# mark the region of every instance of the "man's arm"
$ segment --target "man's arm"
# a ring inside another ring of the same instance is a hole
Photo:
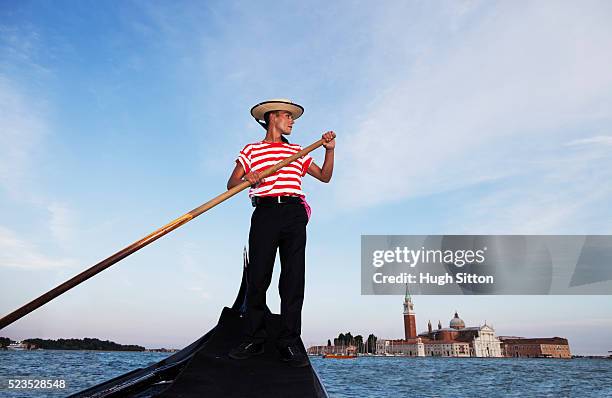
[[[245,174],[244,168],[243,168],[241,164],[237,161],[234,169],[227,183],[227,188],[228,190],[241,183]]]
[[[322,138],[326,141],[323,145],[325,148],[325,157],[324,162],[322,168],[320,167],[313,161],[308,168],[307,173],[321,181],[327,183],[331,180],[333,172],[334,162],[335,134],[332,130],[324,134],[323,134]]]
[[[253,185],[264,181],[258,176],[260,175],[256,172],[251,172],[245,175],[245,171],[242,165],[236,160],[236,165],[228,181],[227,186],[228,190],[241,183],[245,180],[247,180]]]

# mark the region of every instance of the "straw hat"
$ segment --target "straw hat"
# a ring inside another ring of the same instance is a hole
[[[251,111],[251,115],[258,121],[263,121],[265,113],[278,110],[287,111],[291,113],[294,120],[300,117],[304,113],[304,108],[300,105],[296,104],[292,102],[288,99],[273,99],[266,101],[262,102],[252,107]]]

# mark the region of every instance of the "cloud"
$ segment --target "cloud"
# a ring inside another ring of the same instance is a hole
[[[20,237],[12,230],[0,225],[0,267],[5,267],[27,269],[42,269],[66,267],[72,267],[77,263],[71,258],[53,258],[41,253],[38,247]]]
[[[191,292],[194,292],[195,295],[202,299],[207,300],[211,298],[211,294],[203,289],[202,287],[194,286],[190,287],[186,289]]]
[[[52,72],[47,68],[39,63],[37,59],[42,50],[48,53],[50,49],[42,44],[43,38],[39,31],[30,24],[18,24],[16,23],[11,26],[10,24],[0,24],[0,50],[2,53],[2,59],[4,62],[0,63],[0,67],[5,70],[23,72],[27,70],[40,75],[48,75]]]
[[[458,9],[451,5],[438,11],[391,5],[381,14],[372,15],[372,22],[381,28],[373,30],[378,43],[365,58],[382,58],[402,64],[391,67],[375,63],[369,71],[379,84],[368,103],[356,104],[355,109],[361,109],[353,134],[344,143],[344,163],[351,164],[337,180],[338,194],[345,206],[354,208],[478,187],[487,184],[499,184],[497,199],[511,211],[520,212],[528,197],[545,203],[549,200],[540,196],[555,196],[561,177],[567,202],[558,202],[559,207],[571,211],[580,211],[575,205],[581,180],[594,172],[600,184],[593,184],[597,194],[602,192],[601,181],[612,164],[606,159],[599,159],[599,170],[562,161],[564,142],[587,143],[576,136],[600,130],[600,124],[612,121],[612,74],[608,73],[612,60],[612,27],[608,22],[612,12],[609,2],[593,2],[584,7],[568,2],[472,4]],[[415,17],[426,11],[432,13],[427,25],[422,25]]]
[[[574,140],[565,144],[568,146],[592,145],[612,145],[612,136],[595,136],[587,138]]]
[[[36,95],[30,94],[21,74],[11,69],[23,68],[25,74],[32,70],[37,74],[46,69],[36,64],[34,58],[39,45],[39,38],[34,30],[18,32],[24,33],[23,37],[1,26],[0,31],[12,33],[0,40],[0,48],[8,52],[4,56],[5,63],[0,65],[0,199],[6,200],[0,213],[20,211],[20,227],[32,224],[34,229],[28,236],[34,236],[40,231],[46,232],[57,243],[65,247],[74,236],[74,213],[65,202],[55,199],[51,199],[47,193],[41,190],[41,179],[39,170],[44,160],[47,144],[46,140],[51,129],[48,123],[48,110],[44,100],[45,92],[38,90]],[[21,238],[10,229],[1,226],[0,259],[0,266],[23,268],[50,268],[74,265],[72,259],[51,257],[44,254],[44,250],[30,240]],[[49,218],[40,218],[40,210],[48,210]],[[35,221],[31,223],[33,214]]]
[[[5,77],[0,74],[0,187],[13,196],[21,196],[26,194],[23,187],[28,178],[33,166],[32,156],[36,153],[46,131],[46,126],[40,115],[40,111]]]
[[[43,44],[41,34],[30,24],[6,24],[0,24],[0,90],[0,192],[3,190],[14,198],[37,201],[32,191],[32,172],[38,166],[37,161],[43,149],[42,144],[49,131],[47,121],[47,106],[40,88],[40,83],[53,74],[37,60],[43,51],[48,55],[50,49]],[[28,86],[33,87],[35,94],[28,93]]]
[[[49,227],[52,235],[57,242],[65,245],[72,241],[75,237],[76,228],[75,225],[75,216],[73,211],[65,204],[57,202],[53,202],[48,204],[47,208],[50,214]]]
[[[597,146],[588,147],[571,147],[549,156],[542,155],[531,162],[528,167],[515,177],[503,180],[488,191],[479,195],[477,200],[467,201],[461,205],[461,210],[451,217],[450,224],[460,226],[459,233],[550,234],[604,234],[612,232],[608,217],[609,211],[608,204],[612,195],[612,186],[601,182],[612,180],[612,165],[610,164],[609,153]]]
[[[38,101],[25,94],[23,89],[4,76],[0,75],[0,194],[5,193],[7,201],[1,212],[8,212],[17,207],[21,213],[20,221],[27,225],[31,221],[32,214],[36,214],[42,209],[48,211],[49,217],[40,222],[37,214],[34,224],[37,231],[46,231],[57,244],[66,247],[75,235],[74,212],[63,202],[49,198],[47,193],[40,191],[40,179],[38,171],[45,147],[45,139],[49,130],[43,108]],[[28,240],[22,238],[8,228],[0,227],[0,267],[33,268],[53,268],[73,265],[74,261],[67,258],[55,258],[45,255],[43,250]]]

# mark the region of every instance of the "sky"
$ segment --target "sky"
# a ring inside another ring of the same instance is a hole
[[[322,344],[343,332],[389,338],[403,337],[402,296],[360,296],[360,235],[365,234],[612,234],[612,39],[612,2],[385,1],[375,6],[365,1],[312,2],[182,1],[4,1],[0,3],[0,313],[8,313],[152,231],[223,192],[240,148],[263,138],[263,131],[248,114],[252,105],[270,98],[289,98],[305,106],[305,113],[295,124],[290,140],[307,146],[329,130],[337,132],[335,173],[329,185],[307,177],[302,184],[314,212],[308,226],[307,275],[302,334],[305,345]],[[231,306],[241,280],[243,247],[247,241],[251,208],[246,192],[240,194],[0,331],[0,335],[18,340],[26,338],[94,337],[149,347],[184,347],[214,326],[224,306]],[[603,354],[612,349],[612,302],[609,296],[414,296],[418,331],[425,330],[428,320],[447,324],[457,310],[468,326],[489,323],[499,335],[568,337],[573,354]],[[268,293],[269,307],[278,313],[277,270]],[[323,151],[311,153],[321,165]]]

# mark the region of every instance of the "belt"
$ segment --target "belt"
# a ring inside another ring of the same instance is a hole
[[[290,204],[298,204],[302,203],[302,198],[294,196],[253,196],[251,199],[253,207],[260,205],[269,205]]]

